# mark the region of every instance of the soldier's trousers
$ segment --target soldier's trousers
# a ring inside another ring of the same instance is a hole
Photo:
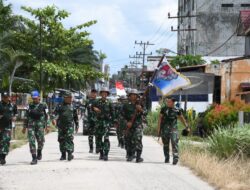
[[[4,154],[7,155],[9,151],[9,149],[11,138],[11,128],[6,128],[4,129],[0,129],[0,154]]]
[[[99,147],[101,152],[105,153],[104,154],[104,155],[108,155],[108,154],[110,150],[109,132],[109,127],[104,125],[99,125],[96,132],[96,139],[97,147]]]
[[[179,159],[178,146],[178,132],[176,131],[172,132],[170,132],[166,134],[162,134],[163,149],[165,158],[169,159],[169,151],[170,141],[171,141],[173,157],[176,161],[177,160]]]
[[[59,126],[58,129],[58,137],[59,147],[61,152],[69,152],[73,153],[74,151],[74,141],[73,143],[74,135],[73,137],[74,131],[74,126],[72,125],[68,125],[70,126],[62,126],[64,127]]]
[[[125,142],[124,137],[124,132],[121,126],[118,126],[116,130],[117,134],[117,138],[119,145],[124,146],[124,142],[125,144],[124,140]]]
[[[141,154],[143,147],[142,141],[143,133],[142,128],[138,126],[138,127],[134,129],[135,128],[128,130],[128,131],[126,135],[126,149],[129,156],[131,156],[135,154],[135,152],[140,152]]]
[[[42,150],[44,146],[45,139],[44,136],[44,132],[45,126],[41,124],[43,123],[41,122],[34,122],[28,125],[28,137],[30,150],[31,154],[36,154],[37,150]],[[37,149],[36,146],[36,140],[37,142]]]
[[[89,144],[90,149],[93,149],[94,142],[95,130],[95,126],[94,125],[90,125],[88,128],[88,136],[89,134],[88,138]]]

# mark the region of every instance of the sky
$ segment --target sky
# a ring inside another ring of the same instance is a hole
[[[168,48],[175,51],[177,44],[177,36],[176,32],[171,32],[171,26],[177,27],[177,19],[168,19],[167,15],[169,11],[172,17],[177,14],[177,0],[155,0],[151,1],[139,0],[72,0],[34,0],[30,1],[26,0],[7,0],[6,2],[11,3],[15,14],[19,14],[31,17],[27,13],[21,10],[21,6],[29,6],[33,8],[44,7],[48,5],[54,5],[60,9],[63,9],[71,13],[69,17],[64,21],[65,26],[69,27],[84,23],[90,20],[97,20],[97,24],[96,24],[87,29],[91,33],[90,37],[94,42],[94,48],[98,51],[104,52],[107,56],[104,62],[110,65],[110,71],[112,75],[125,65],[129,65],[129,62],[134,60],[129,59],[129,55],[133,56],[137,52],[142,52],[142,47],[134,44],[135,40],[156,44],[152,46],[148,46],[146,52],[155,54],[155,50],[162,48]]]

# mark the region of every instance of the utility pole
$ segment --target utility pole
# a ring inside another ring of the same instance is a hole
[[[141,56],[142,56],[142,71],[144,71],[145,59],[146,55],[152,55],[152,52],[149,54],[146,53],[146,48],[151,45],[155,45],[149,42],[150,41],[145,42],[141,42],[143,41],[139,42],[135,41],[135,45],[140,45],[142,47],[143,51],[144,52],[136,53],[136,55]]]
[[[43,54],[42,49],[42,18],[40,15],[39,20],[39,36],[40,40],[39,44],[40,48],[40,58],[39,62],[40,60],[40,64],[39,67],[40,65],[39,71],[40,69],[40,93],[41,101],[44,101],[42,100],[43,98],[43,92],[42,77],[42,52]]]
[[[131,76],[133,81],[132,82],[132,87],[134,88],[136,87],[137,79],[138,73],[137,75],[138,69],[138,65],[142,65],[142,63],[138,60],[142,58],[144,58],[139,55],[138,54],[137,56],[138,52],[135,53],[137,54],[133,56],[129,56],[129,58],[134,59],[134,61],[130,61],[130,67],[132,71],[130,71],[134,74],[132,75]]]

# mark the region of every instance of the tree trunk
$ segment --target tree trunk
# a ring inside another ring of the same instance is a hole
[[[11,74],[9,84],[9,93],[11,96],[12,90],[12,86],[14,79],[15,73],[18,68],[23,65],[23,62],[21,61],[17,61]]]

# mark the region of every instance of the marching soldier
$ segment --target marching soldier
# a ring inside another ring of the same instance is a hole
[[[44,146],[45,139],[44,136],[44,131],[48,132],[48,108],[46,103],[40,103],[40,96],[38,91],[33,91],[31,94],[33,101],[34,102],[30,103],[27,111],[26,118],[23,130],[22,132],[25,134],[27,129],[28,131],[28,136],[30,151],[32,155],[32,158],[31,165],[33,165],[37,164],[37,160],[41,160],[42,158],[42,150]],[[36,140],[38,145],[36,149],[36,147]]]
[[[16,106],[11,103],[9,93],[5,92],[4,92],[1,94],[2,100],[0,103],[0,163],[1,165],[5,165],[6,163],[6,155],[8,154],[9,150],[10,142],[11,138],[12,122],[16,120],[17,109]]]
[[[173,163],[175,166],[178,162],[179,157],[178,152],[178,142],[179,138],[178,136],[177,119],[180,119],[183,124],[185,125],[187,130],[189,130],[188,125],[182,114],[181,110],[176,108],[175,107],[175,99],[173,98],[170,98],[166,99],[166,105],[161,108],[158,124],[158,135],[161,136],[163,144],[163,148],[165,159],[165,163],[169,163],[169,145],[171,140],[172,149],[173,153]]]
[[[99,148],[100,146],[100,160],[102,159],[105,161],[109,160],[108,159],[108,155],[110,148],[110,144],[109,137],[110,127],[114,118],[113,113],[113,108],[112,104],[108,99],[107,101],[107,97],[110,93],[108,88],[104,87],[105,88],[102,88],[100,92],[101,98],[94,103],[93,108],[93,109],[96,113],[97,120],[96,137],[96,142],[98,146]]]
[[[61,160],[66,160],[66,152],[68,155],[68,161],[70,161],[74,158],[73,154],[74,150],[74,141],[73,143],[74,135],[73,137],[74,131],[74,122],[76,129],[75,127],[76,132],[78,132],[79,124],[78,125],[78,120],[77,109],[73,107],[72,102],[72,94],[69,92],[65,92],[64,96],[64,100],[63,104],[58,105],[55,110],[54,113],[54,117],[56,118],[56,122],[54,119],[53,122],[54,126],[56,123],[58,130],[58,139],[61,155],[60,161]]]
[[[142,121],[143,123],[143,118],[147,113],[145,109],[143,109],[142,105],[136,99],[140,96],[139,95],[136,89],[132,89],[129,93],[129,102],[125,104],[124,104],[122,113],[126,121],[127,126],[126,133],[126,143],[127,157],[127,161],[132,161],[134,158],[135,152],[136,154],[136,162],[138,163],[143,162],[143,158],[141,158],[142,151],[143,147],[142,141],[143,133],[143,128]]]
[[[85,107],[87,110],[87,115],[88,131],[89,151],[89,153],[93,153],[93,147],[94,141],[93,143],[95,133],[96,123],[96,118],[95,113],[92,107],[96,100],[97,95],[97,91],[94,89],[91,90],[90,99],[86,101]],[[96,142],[96,153],[99,153],[99,149]]]
[[[125,97],[120,97],[118,102],[115,107],[115,123],[117,135],[118,143],[118,147],[124,148],[125,146],[125,136],[124,138],[126,126],[124,118],[122,114],[122,108],[125,101]]]

